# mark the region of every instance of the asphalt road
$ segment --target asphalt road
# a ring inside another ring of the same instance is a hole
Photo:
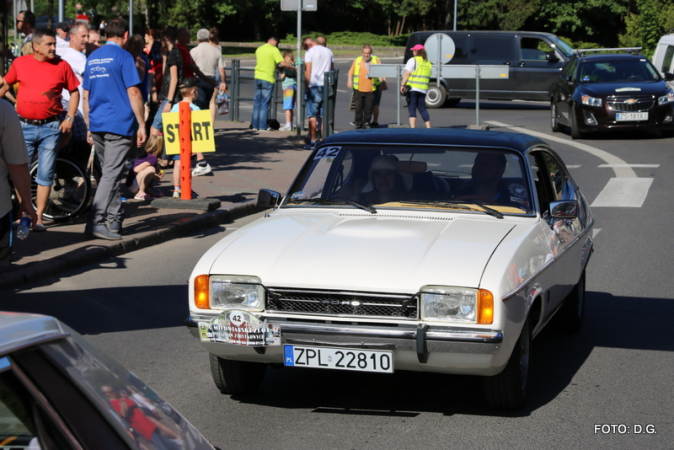
[[[0,309],[46,313],[60,318],[136,373],[187,417],[212,443],[224,449],[277,448],[307,449],[324,448],[612,448],[671,448],[674,441],[671,382],[674,371],[674,343],[670,335],[674,314],[671,244],[666,232],[674,218],[670,193],[674,193],[672,139],[655,138],[647,133],[625,133],[572,142],[567,133],[551,134],[547,104],[525,102],[483,102],[480,117],[495,129],[518,127],[543,136],[559,152],[591,204],[596,218],[596,249],[587,272],[587,315],[584,328],[577,335],[563,336],[548,329],[535,340],[532,392],[528,407],[516,413],[500,414],[483,407],[475,378],[398,372],[393,375],[359,374],[301,369],[270,369],[259,393],[249,397],[221,396],[210,379],[207,354],[181,325],[187,314],[187,278],[200,255],[220,238],[254,218],[245,218],[221,228],[126,255],[21,289],[0,293]],[[474,102],[461,102],[457,108],[430,111],[435,126],[460,127],[475,122]],[[337,106],[338,128],[347,129],[351,118],[344,92]],[[396,120],[389,109],[384,110],[380,124]],[[627,198],[611,195],[617,189],[633,194]],[[384,93],[384,102],[395,104],[395,96]]]

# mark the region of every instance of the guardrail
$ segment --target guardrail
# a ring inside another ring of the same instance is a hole
[[[242,73],[254,72],[254,68],[241,67],[241,61],[237,59],[232,59],[232,65],[224,69],[230,71],[231,86],[230,97],[230,104],[231,120],[236,122],[240,121],[240,101],[254,101],[254,97],[245,97],[241,95],[241,80],[254,80],[254,75],[243,75]],[[334,133],[334,116],[339,70],[324,72],[323,105],[323,119],[324,123],[323,138]],[[300,62],[297,66],[296,116],[295,120],[298,137],[302,135],[304,128],[306,104],[304,93],[304,64]],[[272,93],[272,100],[269,106],[268,119],[277,119],[278,105],[283,103],[283,91],[281,87],[282,80],[276,75]]]

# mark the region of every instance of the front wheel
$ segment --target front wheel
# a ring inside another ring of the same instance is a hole
[[[232,395],[244,395],[253,393],[258,389],[264,378],[266,370],[266,364],[241,361],[227,360],[210,353],[210,361],[211,375],[216,386],[223,394]]]
[[[447,99],[447,95],[446,90],[442,85],[438,86],[430,86],[427,92],[425,99],[425,103],[426,107],[432,109],[436,109],[442,107]]]
[[[555,102],[551,102],[550,111],[551,109],[551,128],[553,132],[560,132],[562,127],[559,123],[557,116],[557,110]]]
[[[583,133],[581,132],[579,128],[578,119],[574,110],[572,109],[570,114],[570,118],[571,134],[572,139],[580,139],[583,137]]]
[[[520,335],[506,366],[502,372],[496,375],[482,378],[482,390],[485,401],[492,408],[503,410],[516,410],[521,408],[525,405],[527,397],[531,350],[531,337],[530,322],[527,318]]]

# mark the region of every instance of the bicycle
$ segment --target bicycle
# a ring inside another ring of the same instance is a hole
[[[83,145],[73,145],[61,149],[57,155],[54,168],[53,183],[47,206],[43,214],[43,218],[56,222],[63,222],[74,218],[84,213],[90,207],[92,196],[92,180],[97,181],[100,177],[100,172],[92,161],[93,150],[87,144],[85,153]],[[35,180],[38,169],[38,161],[37,159],[30,165],[31,187],[31,198],[33,205],[37,206],[37,184]]]

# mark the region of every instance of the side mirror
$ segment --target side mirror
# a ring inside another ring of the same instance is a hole
[[[572,76],[568,76],[565,78],[565,82],[569,85],[572,85],[573,83],[573,81]]]
[[[578,201],[574,200],[566,200],[562,201],[550,202],[551,219],[572,219],[577,218],[578,214]]]
[[[547,53],[546,54],[546,60],[549,62],[558,62],[559,60],[559,59],[555,53],[556,52],[549,52]]]
[[[670,81],[674,80],[674,74],[673,74],[669,72],[664,72],[664,78],[666,81]]]
[[[267,208],[271,207],[276,208],[280,203],[282,199],[282,195],[276,191],[265,189],[260,189],[257,200],[257,208]]]

